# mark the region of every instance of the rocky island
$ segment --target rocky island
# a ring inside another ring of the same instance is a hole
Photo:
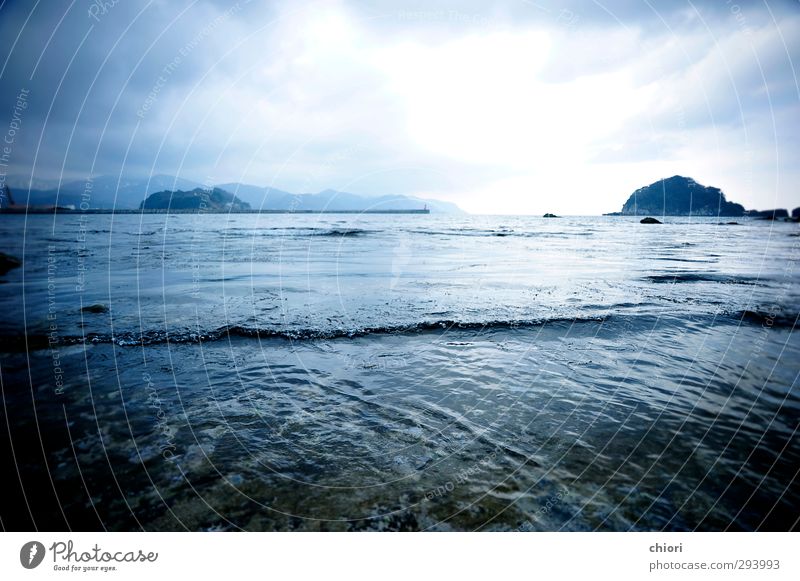
[[[151,194],[140,205],[141,210],[188,210],[216,212],[223,211],[236,211],[249,210],[251,206],[234,195],[220,188],[196,188],[189,191],[162,191]]]
[[[621,211],[606,215],[640,216],[655,215],[680,216],[717,216],[738,217],[746,214],[743,205],[727,201],[725,196],[719,188],[703,186],[691,178],[676,175],[670,178],[660,180],[633,192],[623,206]]]

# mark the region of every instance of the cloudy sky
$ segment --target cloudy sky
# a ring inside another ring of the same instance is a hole
[[[329,188],[363,194],[409,194],[451,201],[472,212],[592,214],[618,210],[633,189],[678,173],[723,189],[729,198],[751,208],[800,207],[800,92],[796,67],[800,64],[800,3],[790,0],[689,2],[540,0],[434,2],[344,1],[307,2],[119,0],[17,1],[0,4],[0,132],[13,141],[5,151],[7,173],[42,179],[70,179],[102,174],[137,176],[164,173],[207,183],[239,182],[271,186],[295,192],[313,192]]]

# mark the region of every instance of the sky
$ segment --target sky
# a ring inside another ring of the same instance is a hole
[[[800,206],[800,3],[794,0],[686,2],[541,0],[430,2],[347,1],[282,2],[202,0],[5,1],[0,6],[0,134],[0,173],[35,180],[70,180],[105,174],[126,178],[166,173],[208,184],[235,182],[268,186],[299,193],[333,189],[366,195],[405,194],[454,202],[468,212],[500,214],[598,214],[618,210],[633,190],[677,173],[722,189],[729,199],[755,209]]]

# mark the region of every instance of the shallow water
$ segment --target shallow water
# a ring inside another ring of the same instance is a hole
[[[12,436],[7,462],[18,467],[24,490],[8,496],[1,517],[6,528],[145,530],[740,530],[796,528],[800,512],[798,422],[798,309],[798,225],[749,221],[732,227],[707,219],[669,219],[659,227],[624,218],[561,218],[397,216],[101,215],[85,217],[1,216],[0,226],[7,253],[24,257],[24,268],[9,272],[1,286],[3,398]]]

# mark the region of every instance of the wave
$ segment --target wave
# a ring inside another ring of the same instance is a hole
[[[108,334],[91,333],[84,336],[60,336],[57,342],[50,344],[48,335],[35,333],[25,335],[9,333],[0,331],[0,350],[4,352],[17,352],[41,350],[59,346],[82,344],[114,344],[120,346],[146,346],[173,343],[177,344],[214,342],[234,337],[296,341],[349,339],[374,335],[390,335],[456,331],[496,331],[539,328],[549,325],[575,326],[590,323],[607,325],[620,321],[627,333],[630,329],[630,318],[635,319],[641,328],[648,329],[661,322],[674,323],[681,320],[670,316],[648,314],[628,315],[606,315],[567,317],[560,316],[528,320],[511,319],[507,320],[463,321],[446,319],[421,321],[407,324],[368,326],[353,328],[298,328],[290,329],[237,325],[227,325],[204,331],[176,330],[172,331],[154,330]],[[708,316],[710,324],[749,324],[794,330],[798,325],[800,315],[783,312],[752,310],[746,310]]]
[[[485,229],[463,228],[461,229],[448,229],[434,230],[410,229],[404,231],[413,234],[443,236],[481,237],[479,236],[512,235],[516,234],[513,230],[505,229]]]
[[[684,272],[676,273],[653,275],[645,276],[644,279],[650,282],[658,284],[688,283],[701,282],[712,282],[724,284],[751,285],[764,285],[764,278],[741,276],[733,276],[709,273]]]
[[[211,330],[198,332],[178,330],[172,331],[152,330],[141,332],[126,332],[114,334],[103,334],[89,333],[84,336],[59,336],[57,342],[50,343],[47,334],[8,335],[0,334],[0,351],[24,351],[27,344],[27,350],[38,350],[57,346],[81,344],[115,344],[120,346],[153,345],[169,343],[197,343],[218,341],[230,337],[289,340],[294,341],[343,339],[373,335],[410,334],[434,331],[457,331],[506,330],[539,327],[549,324],[604,323],[609,317],[596,316],[581,318],[558,317],[533,320],[506,320],[472,321],[436,320],[394,325],[351,328],[306,328],[288,329],[251,327],[240,325],[227,325]]]
[[[316,232],[310,235],[321,236],[346,237],[362,236],[378,232],[380,231],[374,231],[358,229],[333,228],[335,229],[325,230],[320,232]]]
[[[800,321],[800,313],[793,314],[766,310],[745,310],[736,314],[736,318],[745,323],[757,324],[765,327],[776,328],[786,328],[793,329],[797,328]]]
[[[594,231],[563,231],[559,232],[543,231],[517,231],[509,229],[482,229],[422,230],[406,230],[406,232],[413,234],[436,236],[459,237],[508,237],[531,238],[547,238],[570,239],[580,236],[594,236]]]
[[[357,237],[378,234],[382,230],[371,230],[356,228],[326,228],[304,227],[271,227],[267,228],[231,228],[220,231],[219,234],[222,238],[251,238],[257,236],[298,238],[311,237]]]

